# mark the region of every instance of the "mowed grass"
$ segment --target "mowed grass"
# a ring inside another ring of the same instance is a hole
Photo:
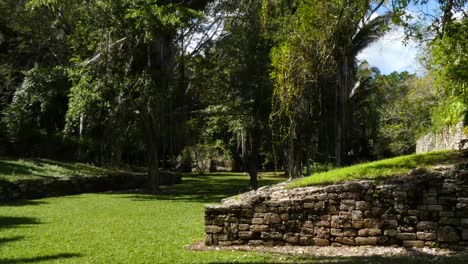
[[[74,163],[42,159],[0,159],[0,180],[13,181],[25,179],[32,179],[56,177],[57,178],[67,178],[75,176],[92,176],[109,175],[109,174],[121,172],[115,169],[109,169],[97,167],[89,164],[73,162]]]
[[[433,166],[446,164],[455,163],[463,159],[463,154],[457,151],[440,151],[427,153],[403,156],[350,166],[332,170],[325,172],[313,174],[311,176],[292,182],[289,186],[289,188],[303,187],[305,186],[329,184],[358,179],[371,179],[379,177],[387,177],[398,176],[407,173],[412,169],[421,168],[431,169]]]
[[[102,193],[52,198],[0,205],[0,263],[164,263],[326,263],[345,264],[372,263],[377,264],[398,263],[421,264],[434,259],[431,257],[374,257],[370,256],[354,257],[312,257],[305,255],[285,255],[223,250],[216,250],[199,252],[185,250],[184,246],[204,239],[204,204],[209,203],[217,203],[222,198],[244,192],[248,183],[248,177],[241,174],[222,173],[205,176],[189,175],[183,179],[184,184],[163,188],[163,194],[154,195]],[[466,263],[463,257],[443,257],[437,259],[437,263]],[[264,175],[260,181],[261,185],[273,184],[284,180]]]

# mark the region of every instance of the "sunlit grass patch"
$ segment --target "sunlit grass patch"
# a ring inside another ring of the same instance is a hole
[[[419,168],[423,168],[430,169],[434,166],[453,162],[462,158],[461,154],[457,151],[440,151],[427,153],[403,156],[387,159],[340,168],[321,173],[317,173],[305,178],[292,182],[288,187],[293,188],[314,185],[337,183],[350,180],[361,179],[370,179],[380,177],[388,177],[401,175],[407,173],[412,169]]]

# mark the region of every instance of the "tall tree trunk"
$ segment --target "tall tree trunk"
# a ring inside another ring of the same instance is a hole
[[[344,56],[343,60],[338,63],[337,83],[336,87],[337,91],[336,98],[336,124],[335,147],[335,158],[336,166],[339,167],[343,164],[343,153],[345,142],[346,126],[347,108],[349,84],[348,60],[346,56]]]
[[[288,172],[290,179],[296,178],[297,176],[296,172],[295,171],[295,162],[294,153],[295,155],[294,148],[295,126],[294,121],[290,126],[288,148]]]
[[[341,94],[342,92],[340,83],[341,83],[340,77],[338,77],[338,81],[336,85],[336,89],[335,110],[335,164],[337,167],[341,166],[341,149],[342,135],[341,106],[342,108],[341,99]]]

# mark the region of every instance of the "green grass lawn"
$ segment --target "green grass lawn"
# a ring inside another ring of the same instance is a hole
[[[367,263],[408,263],[412,264],[427,263],[427,259],[421,258],[393,257],[371,257],[367,256],[350,258],[328,257],[313,258],[305,256],[294,256],[248,252],[238,252],[218,250],[205,252],[187,251],[184,246],[204,239],[204,204],[209,203],[217,203],[222,198],[244,192],[248,183],[248,177],[241,174],[222,173],[205,176],[191,175],[186,176],[181,185],[163,187],[163,194],[152,195],[103,193],[52,198],[0,205],[0,263],[159,263],[327,263],[350,264]],[[260,181],[261,185],[277,183],[283,179],[263,175]],[[438,263],[465,263],[463,258],[448,257],[440,259]]]
[[[457,151],[439,151],[429,153],[410,155],[376,161],[332,170],[325,172],[313,174],[310,176],[293,182],[288,186],[291,188],[336,183],[350,180],[363,179],[371,179],[381,177],[387,177],[398,176],[407,173],[412,169],[419,168],[425,168],[430,170],[433,166],[454,163],[463,160],[463,154]]]
[[[107,169],[93,166],[88,164],[80,163],[73,163],[56,161],[44,159],[0,159],[0,180],[14,181],[24,179],[32,179],[52,177],[65,178],[76,176],[92,176],[107,175],[119,172],[118,170],[112,169]]]

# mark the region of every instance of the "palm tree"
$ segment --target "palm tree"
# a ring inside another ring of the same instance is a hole
[[[348,102],[356,82],[357,62],[356,58],[359,53],[386,33],[392,14],[388,13],[372,20],[366,19],[355,20],[354,18],[356,15],[352,12],[353,8],[348,8],[349,19],[343,18],[341,23],[339,23],[339,30],[336,31],[336,40],[335,59],[337,67],[336,84],[336,111],[335,126],[336,130],[335,141],[335,161],[337,166],[342,166],[343,151],[346,147],[347,135],[347,130],[349,126],[350,114],[350,110]]]

